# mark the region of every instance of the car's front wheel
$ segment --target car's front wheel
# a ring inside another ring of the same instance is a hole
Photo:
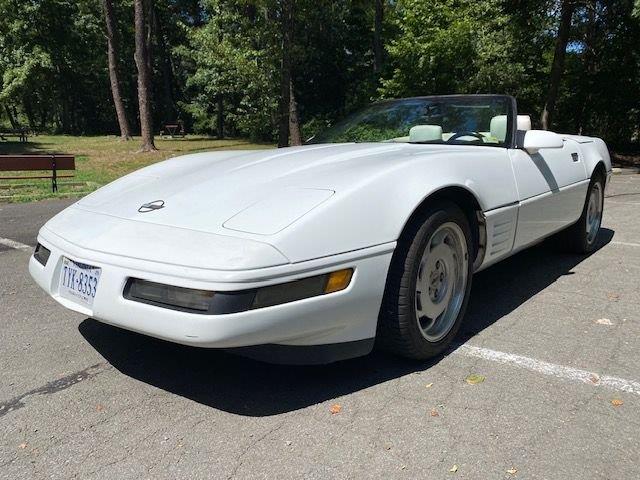
[[[458,206],[450,202],[438,202],[426,210],[421,216],[410,223],[399,242],[391,264],[379,320],[378,342],[382,347],[409,358],[424,359],[437,355],[445,349],[455,336],[461,324],[469,297],[472,276],[473,248],[471,231],[466,215]]]

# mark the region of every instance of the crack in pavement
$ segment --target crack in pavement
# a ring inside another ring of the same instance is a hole
[[[268,429],[265,433],[260,436],[254,441],[245,446],[245,447],[236,457],[235,461],[236,463],[231,473],[227,476],[227,480],[235,478],[239,470],[243,465],[245,456],[255,447],[269,436],[279,430],[288,422],[286,418],[285,420]]]
[[[37,395],[47,395],[56,393],[71,387],[80,382],[91,378],[106,370],[112,366],[106,362],[101,362],[53,381],[49,382],[42,386],[28,391],[20,395],[14,397],[7,401],[0,402],[0,417],[25,406],[24,400],[29,397]]]

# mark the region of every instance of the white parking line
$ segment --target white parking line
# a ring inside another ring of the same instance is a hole
[[[617,241],[612,241],[609,243],[616,245],[629,246],[636,247],[640,247],[640,244],[638,243],[623,242]]]
[[[0,244],[13,249],[29,251],[33,250],[33,247],[13,240],[1,237],[0,238]]]
[[[454,351],[454,353],[504,364],[515,366],[546,375],[566,380],[575,381],[588,384],[594,386],[603,386],[610,389],[640,395],[640,382],[606,375],[600,375],[596,373],[546,362],[527,357],[469,345],[462,345]]]
[[[628,202],[610,201],[605,202],[608,204],[625,205],[640,205],[640,202]]]

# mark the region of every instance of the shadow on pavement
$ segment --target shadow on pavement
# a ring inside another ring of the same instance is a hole
[[[614,231],[601,227],[597,241],[596,249],[588,255],[563,254],[558,252],[551,240],[540,245],[523,251],[475,275],[473,281],[474,282],[465,320],[458,336],[460,343],[464,342],[512,311],[564,275],[572,275],[571,270],[577,265],[609,243],[614,235]]]
[[[439,362],[443,357],[424,362],[409,361],[377,351],[368,356],[329,365],[307,367],[272,365],[244,358],[220,351],[181,346],[123,330],[88,318],[80,324],[79,331],[90,344],[109,362],[122,373],[138,380],[205,405],[235,414],[250,416],[269,416],[299,409],[379,384],[418,371],[425,370]],[[559,254],[544,244],[520,253],[476,275],[465,322],[457,339],[462,343],[491,325],[564,275],[570,275],[572,269],[587,257],[583,256]],[[610,242],[614,234],[613,230],[601,229],[598,250]]]

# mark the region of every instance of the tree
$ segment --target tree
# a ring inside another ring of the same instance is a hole
[[[135,61],[138,73],[138,97],[142,142],[141,147],[141,151],[147,152],[157,150],[154,143],[153,124],[152,111],[151,58],[149,50],[149,39],[148,10],[145,0],[134,0],[135,44]]]
[[[126,141],[131,139],[130,128],[125,109],[122,97],[118,68],[118,53],[116,35],[116,22],[114,16],[113,6],[111,0],[103,0],[103,4],[106,26],[108,61],[108,65],[111,89],[113,99],[121,135],[121,140]]]
[[[134,112],[140,109],[140,124],[153,142],[153,122],[181,119],[191,131],[295,145],[301,141],[300,128],[309,137],[361,106],[381,98],[448,93],[508,93],[517,97],[519,110],[557,129],[602,137],[615,149],[629,151],[640,150],[640,0],[348,0],[118,0],[37,0],[0,0],[0,121],[5,125],[30,125],[33,129],[70,134],[99,134],[119,129],[119,116],[132,121]],[[573,5],[571,18],[563,7]],[[141,105],[128,104],[127,100],[136,98]],[[139,21],[130,21],[137,8]],[[123,59],[136,57],[135,63]],[[136,75],[139,66],[147,66]]]
[[[93,0],[40,0],[36,2],[25,2],[17,0],[0,0],[0,103],[10,105],[14,119],[22,125],[28,123],[33,129],[77,134],[109,131],[115,123],[106,66],[107,60],[104,45],[104,20],[101,3]]]
[[[233,0],[207,0],[205,14],[209,22],[201,26],[189,29],[186,44],[176,49],[177,57],[182,64],[187,78],[185,94],[189,100],[182,104],[184,110],[194,121],[194,128],[201,132],[244,136],[257,140],[273,141],[277,137],[280,88],[279,78],[280,64],[280,45],[275,42],[279,37],[279,29],[271,14],[274,10],[263,5],[255,13]]]
[[[302,145],[302,137],[299,122],[297,102],[294,90],[292,81],[290,81],[289,90],[290,95],[289,100],[289,127],[290,145],[295,146]]]
[[[505,10],[503,0],[483,0],[464,2],[452,0],[443,0],[436,9],[431,2],[424,0],[397,0],[391,28],[397,32],[387,44],[390,77],[383,76],[380,94],[384,97],[461,93],[516,93],[522,84],[526,85],[523,63],[518,58],[521,47],[514,41],[517,37],[511,17]]]
[[[565,58],[572,18],[575,7],[574,0],[562,0],[558,32],[555,44],[555,47],[546,99],[542,112],[540,121],[543,129],[549,130],[558,95],[558,91],[564,67]]]
[[[290,128],[291,92],[292,81],[291,70],[291,52],[293,40],[293,30],[294,26],[293,13],[293,0],[280,0],[280,5],[281,57],[280,81],[279,122],[278,147],[285,147],[289,145]]]

